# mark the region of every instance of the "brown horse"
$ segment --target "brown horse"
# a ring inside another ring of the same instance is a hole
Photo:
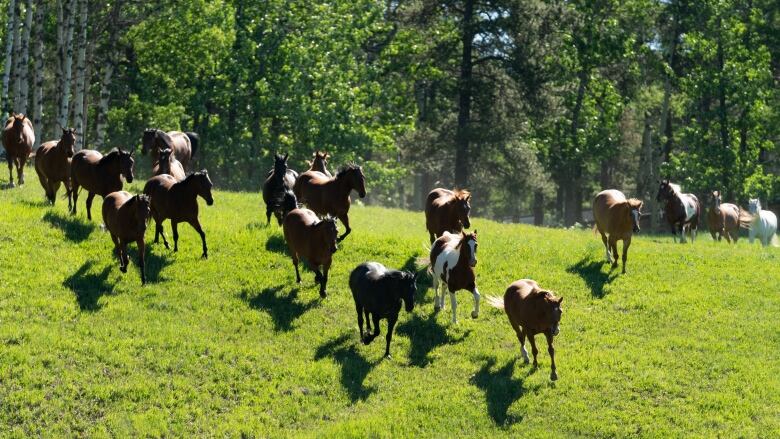
[[[60,141],[49,141],[44,143],[37,149],[35,159],[35,169],[41,184],[45,191],[47,200],[53,205],[55,203],[56,195],[61,183],[65,183],[65,188],[68,195],[69,211],[72,207],[70,193],[70,161],[74,154],[74,147],[76,139],[75,130],[63,128]]]
[[[707,222],[709,231],[713,239],[719,241],[725,236],[728,243],[737,242],[739,237],[739,227],[749,228],[751,219],[750,215],[746,212],[742,211],[739,206],[729,203],[722,203],[721,192],[716,190],[711,193],[711,204],[707,214]]]
[[[680,192],[680,186],[672,183],[667,179],[660,183],[656,199],[659,202],[665,199],[666,203],[664,210],[665,216],[671,228],[676,243],[678,230],[681,236],[681,244],[686,242],[685,233],[686,229],[690,232],[691,242],[695,240],[696,233],[701,215],[701,206],[697,197],[692,194],[684,194]]]
[[[129,259],[127,253],[127,245],[131,242],[136,242],[138,247],[141,283],[145,285],[145,246],[144,237],[149,218],[151,201],[147,195],[138,195],[134,196],[125,191],[117,191],[109,194],[104,198],[102,208],[103,221],[113,240],[116,254],[120,262],[120,270],[126,274]]]
[[[431,191],[428,195],[425,206],[426,222],[426,226],[429,232],[430,242],[433,243],[436,238],[442,235],[445,231],[453,233],[460,233],[464,228],[468,229],[470,226],[470,217],[469,219],[471,193],[465,190],[450,190],[438,188]]]
[[[335,176],[330,178],[319,172],[313,171],[308,171],[300,175],[296,181],[293,190],[299,201],[305,204],[318,215],[329,215],[336,216],[344,225],[346,230],[343,235],[338,238],[339,243],[352,231],[349,224],[348,212],[351,204],[350,193],[353,189],[357,191],[360,198],[364,198],[366,194],[364,175],[360,166],[352,164],[341,169]]]
[[[430,251],[430,270],[433,276],[433,286],[435,297],[435,310],[438,311],[444,308],[444,298],[447,290],[449,291],[452,309],[452,322],[457,324],[457,304],[455,292],[464,289],[472,292],[474,300],[474,309],[471,314],[472,318],[477,318],[479,314],[479,304],[480,294],[476,286],[474,268],[477,263],[477,230],[467,235],[464,231],[455,235],[445,231],[433,244]],[[440,282],[441,282],[441,296],[438,295]]]
[[[159,151],[159,159],[153,166],[153,175],[167,174],[173,176],[177,181],[181,181],[185,179],[186,175],[182,165],[177,159],[173,157],[172,151],[170,148],[166,148]]]
[[[521,353],[525,364],[529,363],[528,354],[524,346],[526,335],[531,345],[534,359],[533,364],[534,368],[538,367],[537,357],[538,351],[535,343],[534,336],[539,333],[543,333],[547,340],[549,354],[551,358],[551,380],[558,380],[554,355],[553,338],[559,334],[559,324],[562,314],[561,305],[563,298],[556,298],[552,292],[541,289],[535,281],[528,279],[521,279],[511,284],[506,291],[503,299],[495,297],[488,296],[487,300],[490,305],[500,309],[504,309],[521,345]]]
[[[284,208],[283,204],[286,192],[291,191],[298,176],[297,172],[288,168],[287,162],[289,154],[282,156],[276,153],[274,167],[268,174],[266,181],[264,182],[262,195],[266,208],[267,224],[270,224],[270,218],[272,213],[274,213],[280,226],[282,224]]]
[[[601,235],[606,251],[606,257],[608,262],[612,263],[612,268],[617,268],[618,261],[617,241],[623,240],[623,252],[622,256],[623,266],[622,273],[626,273],[626,264],[628,249],[631,243],[632,234],[640,232],[639,221],[641,215],[642,201],[635,199],[627,199],[623,193],[617,190],[604,190],[595,197],[593,204],[593,214],[596,223],[595,227]],[[611,260],[614,255],[614,262]]]
[[[320,283],[320,297],[325,298],[327,294],[328,273],[332,263],[332,256],[337,250],[338,234],[336,220],[329,216],[324,219],[320,220],[313,210],[301,208],[290,211],[285,217],[283,223],[284,234],[295,269],[297,283],[301,282],[298,265],[300,259],[304,259],[315,274],[315,282]]]
[[[3,145],[6,151],[6,155],[9,171],[9,187],[15,187],[12,174],[13,165],[16,164],[17,172],[17,179],[20,186],[24,184],[24,168],[29,157],[32,151],[32,147],[35,142],[35,135],[32,123],[25,115],[21,114],[11,113],[5,124],[2,137]]]
[[[191,174],[178,183],[175,178],[167,174],[159,175],[151,178],[146,182],[143,192],[152,198],[151,212],[155,222],[155,236],[154,243],[158,243],[161,234],[165,247],[170,248],[164,232],[162,224],[165,219],[170,219],[173,233],[174,245],[174,251],[178,251],[178,223],[185,222],[191,225],[200,235],[202,242],[202,258],[208,259],[208,252],[205,234],[199,222],[197,197],[200,196],[206,200],[206,204],[210,206],[214,203],[211,191],[213,185],[205,169]]]
[[[184,170],[189,170],[190,163],[197,150],[199,143],[199,136],[195,133],[189,132],[171,131],[167,132],[157,129],[145,129],[142,139],[142,154],[146,155],[148,151],[151,154],[153,166],[159,159],[159,151],[168,148],[173,151],[173,156],[180,162]]]
[[[327,152],[323,152],[315,151],[313,155],[313,159],[310,163],[310,167],[309,171],[314,171],[319,172],[324,174],[328,177],[332,177],[332,174],[326,169],[327,163],[327,159],[331,157]]]
[[[70,174],[71,186],[71,194],[73,201],[71,213],[75,215],[77,210],[77,202],[79,190],[82,185],[88,192],[86,202],[87,216],[91,221],[91,205],[96,194],[104,197],[110,193],[122,190],[122,175],[129,184],[133,181],[133,169],[134,165],[133,152],[128,152],[117,149],[104,156],[96,150],[81,150],[74,155],[71,161],[71,170]]]

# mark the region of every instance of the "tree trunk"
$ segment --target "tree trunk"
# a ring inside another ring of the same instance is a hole
[[[14,42],[13,47],[12,89],[11,94],[13,101],[11,108],[18,112],[18,110],[20,99],[20,86],[22,79],[20,75],[21,67],[22,66],[21,59],[22,50],[21,49],[21,39],[23,25],[22,16],[22,3],[20,1],[16,3],[16,8],[14,12],[13,19],[16,23],[13,35]]]
[[[76,8],[76,0],[66,0],[63,15],[63,23],[66,27],[63,33],[63,46],[61,47],[62,75],[59,91],[61,97],[59,103],[57,121],[61,127],[67,127],[69,119],[68,109],[69,111],[72,74],[73,48],[73,38]]]
[[[472,92],[472,50],[474,35],[473,24],[474,0],[465,0],[462,21],[462,51],[458,89],[459,95],[459,107],[456,138],[455,173],[455,185],[462,188],[467,187],[469,182],[469,168],[470,124]]]
[[[104,147],[107,128],[107,120],[110,103],[110,98],[111,86],[116,65],[118,50],[118,33],[115,28],[121,12],[122,1],[115,1],[110,12],[109,26],[116,30],[109,32],[109,39],[105,55],[105,63],[103,67],[98,109],[96,125],[96,131],[95,148],[99,149]]]
[[[565,193],[565,202],[564,225],[567,227],[573,226],[575,222],[582,222],[582,192],[581,183],[582,165],[578,156],[580,147],[579,140],[579,119],[588,85],[589,81],[589,70],[583,67],[578,74],[579,82],[576,100],[572,113],[571,137],[572,147],[575,157],[569,157],[569,178],[571,183]]]
[[[16,23],[15,16],[16,3],[15,0],[9,0],[8,20],[6,33],[5,66],[2,88],[2,101],[4,113],[6,114],[11,111],[12,106],[10,105],[9,98],[9,85],[12,67],[13,65],[13,45],[14,41],[12,36],[15,34],[15,27]]]
[[[43,55],[44,35],[44,28],[43,24],[46,0],[39,0],[36,5],[35,16],[35,44],[33,57],[35,64],[33,96],[33,124],[35,131],[35,147],[40,146],[42,138],[42,121],[43,99],[44,73]]]
[[[79,22],[78,45],[76,68],[76,79],[74,99],[74,121],[75,129],[78,134],[75,149],[77,151],[83,148],[86,136],[85,123],[86,119],[84,103],[85,95],[85,87],[87,83],[86,70],[87,33],[88,3],[86,0],[79,0]]]
[[[534,226],[543,226],[544,222],[544,195],[540,190],[536,190],[534,196],[533,210],[534,220]]]
[[[20,113],[27,114],[28,110],[30,77],[29,72],[29,49],[30,37],[33,19],[33,0],[26,0],[26,15],[21,44],[21,65],[20,74],[21,78],[20,93],[20,100],[17,106]]]

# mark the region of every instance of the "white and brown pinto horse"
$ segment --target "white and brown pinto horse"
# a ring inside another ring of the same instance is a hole
[[[759,199],[749,199],[749,207],[750,213],[754,216],[750,227],[749,240],[752,245],[756,237],[758,238],[764,247],[769,245],[778,246],[776,234],[777,230],[777,218],[775,214],[768,210],[763,210]]]
[[[622,273],[626,273],[626,264],[628,249],[631,243],[632,234],[640,232],[639,221],[641,215],[642,201],[635,199],[627,199],[623,193],[617,190],[610,189],[600,192],[595,198],[593,204],[593,212],[597,230],[601,234],[602,240],[606,248],[606,260],[612,264],[612,268],[616,268],[618,264],[617,240],[623,240],[623,252],[622,256],[623,266]]]
[[[434,242],[430,252],[430,267],[433,277],[433,286],[435,297],[435,310],[438,311],[444,308],[444,300],[447,289],[450,293],[453,323],[457,323],[457,304],[455,292],[464,289],[472,293],[474,300],[474,309],[471,316],[476,319],[479,314],[479,304],[480,294],[476,286],[474,268],[477,263],[477,234],[476,230],[472,233],[465,233],[453,234],[446,232]],[[441,295],[439,296],[440,284],[441,282]]]
[[[686,240],[685,234],[686,228],[690,233],[692,243],[695,240],[698,224],[701,217],[701,205],[698,199],[695,195],[688,193],[682,193],[679,185],[671,183],[668,179],[660,183],[656,199],[658,201],[666,201],[665,211],[664,209],[665,216],[671,228],[676,243],[678,230],[681,236],[680,242],[685,244]]]

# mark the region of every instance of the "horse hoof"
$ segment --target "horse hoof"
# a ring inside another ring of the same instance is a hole
[[[202,254],[201,258],[204,259],[208,259],[208,255],[204,253],[205,254]]]
[[[320,297],[324,299],[325,298],[327,297],[327,292],[325,291],[320,291]]]
[[[557,374],[556,372],[552,372],[550,376],[550,378],[552,381],[556,381],[558,378]]]
[[[471,316],[471,317],[475,319],[478,318],[478,313],[476,311],[472,311]]]
[[[392,357],[390,353],[386,353],[384,357],[387,360],[392,360]]]
[[[127,268],[125,267],[120,267],[120,271],[123,273],[126,273],[127,272]]]
[[[442,308],[437,304],[434,307],[434,311],[437,312],[441,311]]]

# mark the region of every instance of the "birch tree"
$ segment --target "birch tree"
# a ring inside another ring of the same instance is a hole
[[[12,67],[13,65],[13,36],[15,32],[16,21],[15,16],[15,10],[16,4],[15,0],[9,0],[8,20],[6,34],[5,65],[2,88],[2,99],[4,114],[11,110],[11,106],[9,100],[9,85]]]
[[[34,54],[33,54],[35,66],[33,90],[33,124],[35,131],[35,147],[40,147],[42,135],[42,118],[43,102],[44,70],[43,54],[44,52],[44,28],[43,23],[45,11],[45,0],[38,0],[36,6],[34,24],[35,22],[35,39]]]
[[[30,81],[29,72],[29,47],[33,15],[33,0],[26,0],[25,5],[25,20],[22,34],[21,43],[20,70],[19,69],[20,83],[19,103],[15,105],[20,113],[27,114],[29,97],[29,85]]]
[[[82,149],[84,145],[85,131],[85,110],[84,106],[86,77],[86,51],[88,42],[87,35],[88,13],[87,15],[88,4],[87,0],[79,0],[79,27],[78,50],[76,66],[76,81],[74,93],[74,123],[77,134],[76,150]]]
[[[21,2],[17,2],[14,12],[13,19],[16,22],[13,34],[13,49],[12,86],[12,93],[11,91],[12,101],[11,108],[16,110],[20,99],[20,85],[21,79],[20,75],[21,63],[21,36],[23,23],[22,20]]]
[[[70,92],[72,76],[73,46],[73,38],[75,19],[76,0],[65,0],[63,6],[62,21],[59,26],[63,27],[62,32],[58,32],[58,41],[61,70],[61,79],[58,90],[60,94],[57,122],[63,127],[68,125],[69,116]]]

